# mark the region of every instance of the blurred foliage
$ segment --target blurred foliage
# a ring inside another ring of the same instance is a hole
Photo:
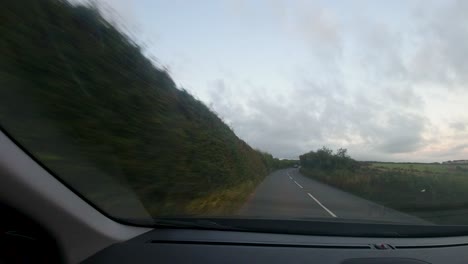
[[[140,47],[103,18],[97,10],[88,6],[72,5],[64,1],[44,0],[8,0],[3,2],[0,14],[0,83],[0,121],[3,127],[44,164],[93,201],[110,198],[104,190],[109,184],[102,181],[103,175],[108,175],[134,192],[153,216],[217,213],[233,213],[270,170],[284,166],[284,162],[274,159],[271,155],[254,150],[235,135],[227,125],[203,104],[184,90],[179,90],[167,72],[154,66],[150,60],[143,56]],[[113,206],[121,206],[123,202],[118,192],[112,197]]]
[[[342,148],[338,149],[335,154],[331,149],[324,147],[315,151],[311,151],[300,156],[300,162],[302,166],[306,168],[322,170],[326,171],[345,170],[353,170],[357,168],[357,162],[351,158],[347,153],[347,150]]]
[[[299,160],[282,159],[274,158],[271,154],[258,150],[256,150],[262,154],[263,163],[265,164],[268,169],[269,167],[270,172],[275,170],[293,167],[295,165],[299,165]]]

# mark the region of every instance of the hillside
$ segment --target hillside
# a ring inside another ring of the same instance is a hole
[[[144,206],[152,215],[221,214],[231,213],[239,207],[256,186],[267,174],[277,160],[252,148],[236,136],[230,128],[201,102],[197,100],[184,90],[177,87],[167,72],[154,66],[151,61],[143,56],[139,46],[101,17],[98,11],[84,6],[74,6],[62,1],[8,0],[3,3],[0,13],[1,56],[0,121],[2,127],[48,168],[100,207],[119,207],[125,201],[119,201],[119,194],[111,199],[102,191],[106,184],[102,179],[108,176],[137,194]]]

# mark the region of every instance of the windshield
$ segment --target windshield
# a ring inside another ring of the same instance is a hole
[[[132,224],[224,228],[216,219],[238,219],[236,227],[242,227],[242,220],[277,220],[276,227],[291,220],[308,223],[323,222],[340,224],[367,223],[425,226],[468,225],[468,120],[467,101],[468,52],[467,1],[170,1],[112,1],[6,0],[0,10],[0,125],[5,133],[46,169],[71,189],[110,218]],[[322,228],[322,234],[333,231]]]

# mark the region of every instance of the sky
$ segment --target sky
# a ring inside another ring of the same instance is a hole
[[[279,158],[295,158],[304,153],[325,146],[333,149],[346,148],[354,159],[364,160],[434,162],[468,158],[468,58],[468,1],[425,0],[405,1],[367,0],[348,1],[240,0],[161,1],[151,0],[96,0],[106,17],[125,31],[142,47],[146,56],[151,57],[156,65],[167,69],[177,84],[205,103],[227,123],[237,135],[253,147],[270,153]]]

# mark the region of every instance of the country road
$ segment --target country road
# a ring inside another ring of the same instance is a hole
[[[391,209],[325,184],[301,175],[298,169],[282,169],[274,172],[265,178],[238,213],[242,216],[268,218],[327,218],[360,219],[406,223],[417,224],[430,224],[419,218]]]

